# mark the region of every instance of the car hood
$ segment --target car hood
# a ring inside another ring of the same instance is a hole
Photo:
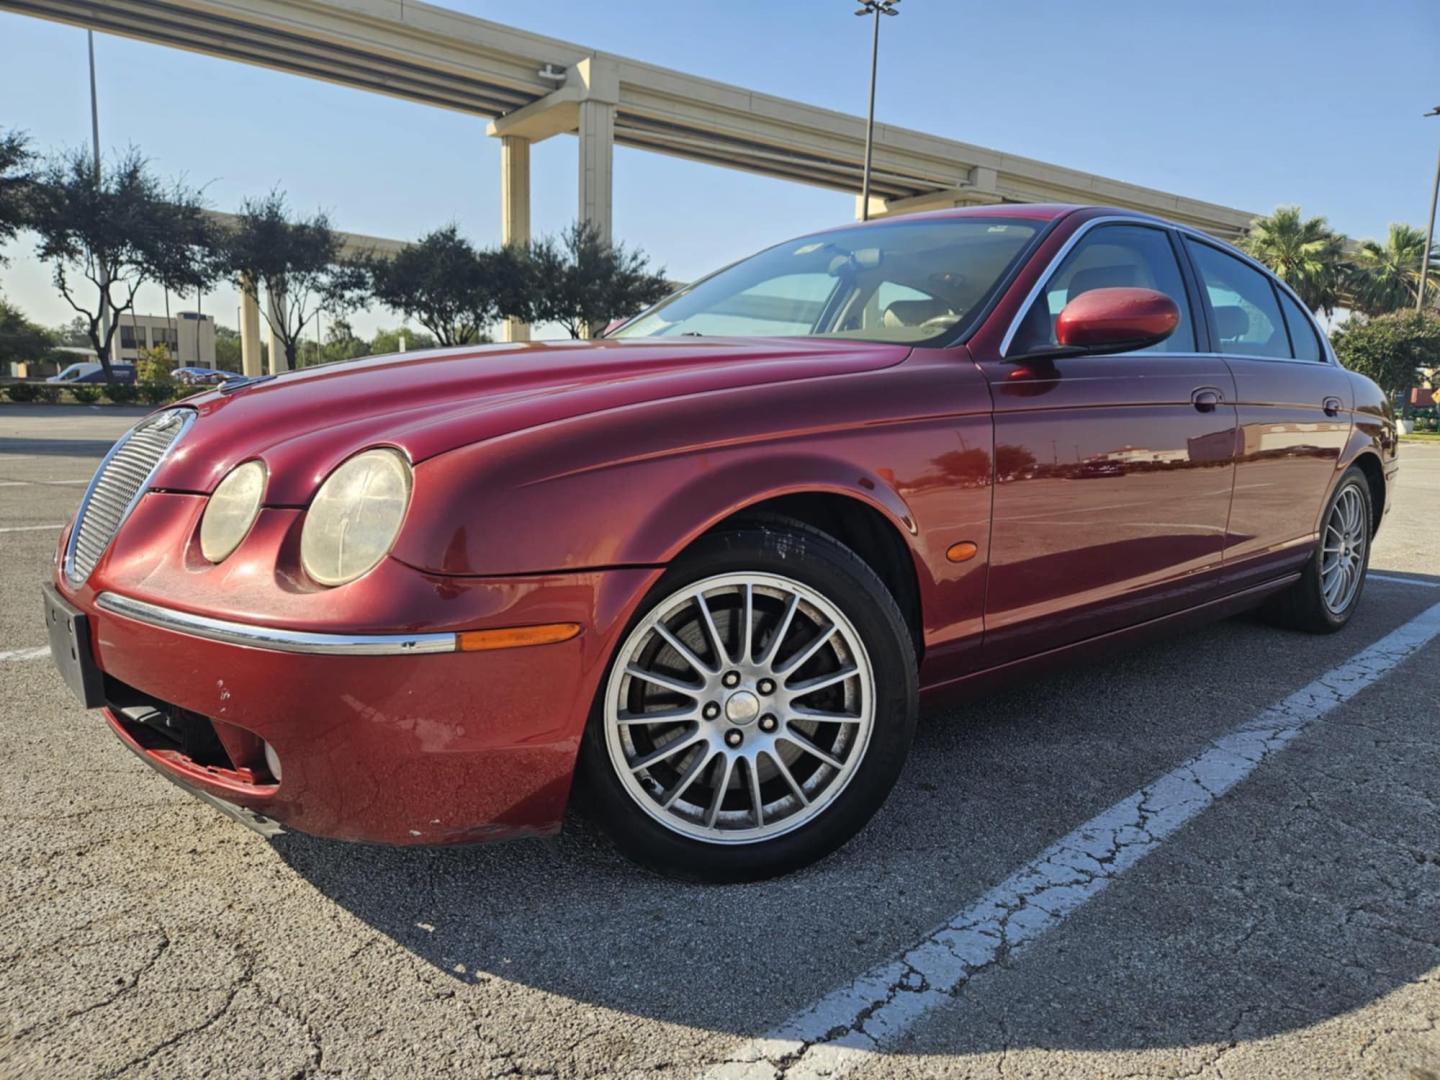
[[[226,392],[217,390],[185,401],[200,417],[152,480],[154,488],[208,493],[232,467],[253,457],[264,460],[270,472],[267,505],[304,505],[335,465],[356,451],[375,444],[399,447],[416,463],[468,444],[577,416],[671,398],[776,382],[864,372],[898,364],[910,351],[910,346],[826,339],[701,338],[533,343],[466,347],[368,358],[296,371]]]

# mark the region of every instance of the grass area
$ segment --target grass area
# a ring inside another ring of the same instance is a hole
[[[1400,438],[1402,442],[1419,442],[1440,443],[1440,433],[1424,432],[1415,432],[1403,435]]]

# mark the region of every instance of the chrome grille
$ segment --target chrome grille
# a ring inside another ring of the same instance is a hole
[[[64,569],[66,580],[75,587],[85,581],[144,492],[160,463],[192,423],[196,414],[191,409],[169,409],[145,419],[117,442],[100,465],[83,498],[67,545]]]

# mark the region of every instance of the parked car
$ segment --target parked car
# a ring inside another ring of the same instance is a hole
[[[176,368],[171,371],[171,379],[183,385],[219,385],[231,378],[233,373],[206,367],[189,366]]]
[[[133,384],[136,380],[136,372],[134,364],[116,363],[111,364],[111,378],[107,380],[102,365],[98,362],[78,362],[70,365],[55,375],[46,379],[46,383],[103,383],[108,382]]]
[[[153,414],[115,445],[62,537],[47,603],[53,656],[70,684],[149,765],[254,824],[367,842],[440,844],[555,833],[578,778],[591,811],[631,857],[667,873],[722,881],[766,877],[815,861],[853,836],[885,801],[909,750],[918,707],[1156,632],[1262,605],[1276,622],[1314,632],[1336,632],[1352,618],[1397,468],[1394,411],[1372,381],[1341,368],[1311,314],[1285,284],[1231,247],[1180,225],[1115,209],[1010,204],[875,221],[784,242],[681,290],[598,341],[519,344],[365,359],[230,386]],[[1108,455],[1135,467],[1089,469]]]

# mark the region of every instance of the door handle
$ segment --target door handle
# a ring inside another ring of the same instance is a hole
[[[1223,400],[1223,395],[1218,389],[1210,387],[1203,387],[1192,391],[1192,401],[1196,409],[1201,412],[1213,412]]]
[[[1333,417],[1338,415],[1343,407],[1343,402],[1337,397],[1331,396],[1325,398],[1322,404],[1323,410],[1327,416]]]

